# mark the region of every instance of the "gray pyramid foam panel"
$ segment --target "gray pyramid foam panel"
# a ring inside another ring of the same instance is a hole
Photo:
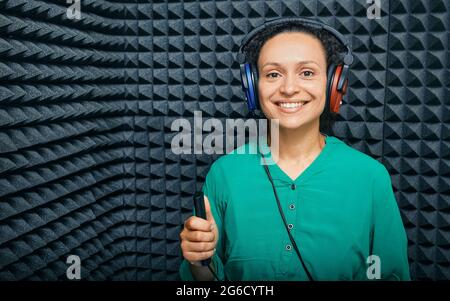
[[[239,81],[239,67],[234,58],[241,39],[250,29],[272,18],[284,16],[316,16],[332,25],[351,41],[356,59],[352,67],[349,92],[333,131],[334,135],[385,164],[390,173],[409,241],[408,251],[412,279],[450,279],[450,134],[449,55],[450,3],[444,0],[422,1],[415,0],[381,1],[381,19],[368,20],[366,14],[368,5],[365,0],[319,1],[158,1],[81,0],[81,20],[70,20],[66,14],[68,4],[58,0],[1,0],[0,5],[0,280],[66,280],[67,255],[78,255],[82,263],[82,278],[88,280],[176,280],[181,259],[178,236],[183,222],[191,213],[193,192],[201,187],[210,165],[218,155],[174,155],[170,149],[172,121],[180,117],[192,120],[194,111],[202,110],[204,118],[245,118],[247,114]]]

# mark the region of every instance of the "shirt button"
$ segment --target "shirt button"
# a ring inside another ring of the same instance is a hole
[[[291,250],[292,246],[288,244],[285,246],[285,248],[288,252],[289,251]]]
[[[295,205],[294,204],[290,204],[289,207],[290,210],[294,210],[295,209]]]
[[[295,184],[291,184],[291,189],[294,190],[296,189],[296,185]]]
[[[292,224],[288,224],[288,228],[289,230],[293,229],[294,225]]]

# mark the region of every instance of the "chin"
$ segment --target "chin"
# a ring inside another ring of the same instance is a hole
[[[295,130],[304,127],[305,123],[304,122],[294,121],[286,121],[280,120],[280,124],[279,125],[280,129]]]
[[[304,116],[293,115],[288,117],[284,116],[279,116],[278,114],[274,114],[270,119],[278,119],[279,121],[279,129],[294,130],[302,128],[311,126],[314,122],[319,120],[320,116],[321,115],[317,115],[317,117],[309,118],[305,119]]]

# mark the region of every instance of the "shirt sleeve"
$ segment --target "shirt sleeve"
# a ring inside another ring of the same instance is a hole
[[[373,196],[373,218],[371,248],[371,255],[376,255],[379,259],[381,280],[410,280],[409,266],[407,252],[407,238],[397,203],[394,194],[389,173],[384,166],[380,164],[380,171],[374,179]]]
[[[217,226],[219,235],[216,251],[211,260],[215,270],[215,272],[219,280],[224,280],[224,267],[222,258],[224,258],[224,234],[223,221],[225,206],[223,201],[223,195],[220,188],[220,184],[224,181],[219,178],[222,177],[217,170],[217,161],[212,164],[212,165],[207,175],[202,189],[203,193],[207,196],[211,207],[211,211]],[[190,264],[187,260],[183,259],[179,271],[181,280],[186,281],[195,281],[190,269]]]

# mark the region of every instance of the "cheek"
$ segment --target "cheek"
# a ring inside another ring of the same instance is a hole
[[[266,102],[268,101],[270,96],[274,94],[278,89],[278,84],[276,83],[272,83],[258,81],[258,94],[262,102]]]
[[[324,100],[326,96],[326,79],[324,79],[325,80],[307,82],[303,85],[304,91],[316,99],[320,100]]]
[[[317,119],[323,112],[325,108],[326,102],[326,78],[315,81],[308,82],[303,85],[303,91],[313,100],[310,107],[308,111],[309,113],[309,118]]]
[[[263,112],[267,117],[272,116],[272,114],[267,111],[271,110],[267,108],[269,104],[271,96],[275,94],[276,94],[278,90],[278,84],[274,83],[269,83],[265,82],[263,83],[259,82],[258,85],[258,95],[261,108]]]

